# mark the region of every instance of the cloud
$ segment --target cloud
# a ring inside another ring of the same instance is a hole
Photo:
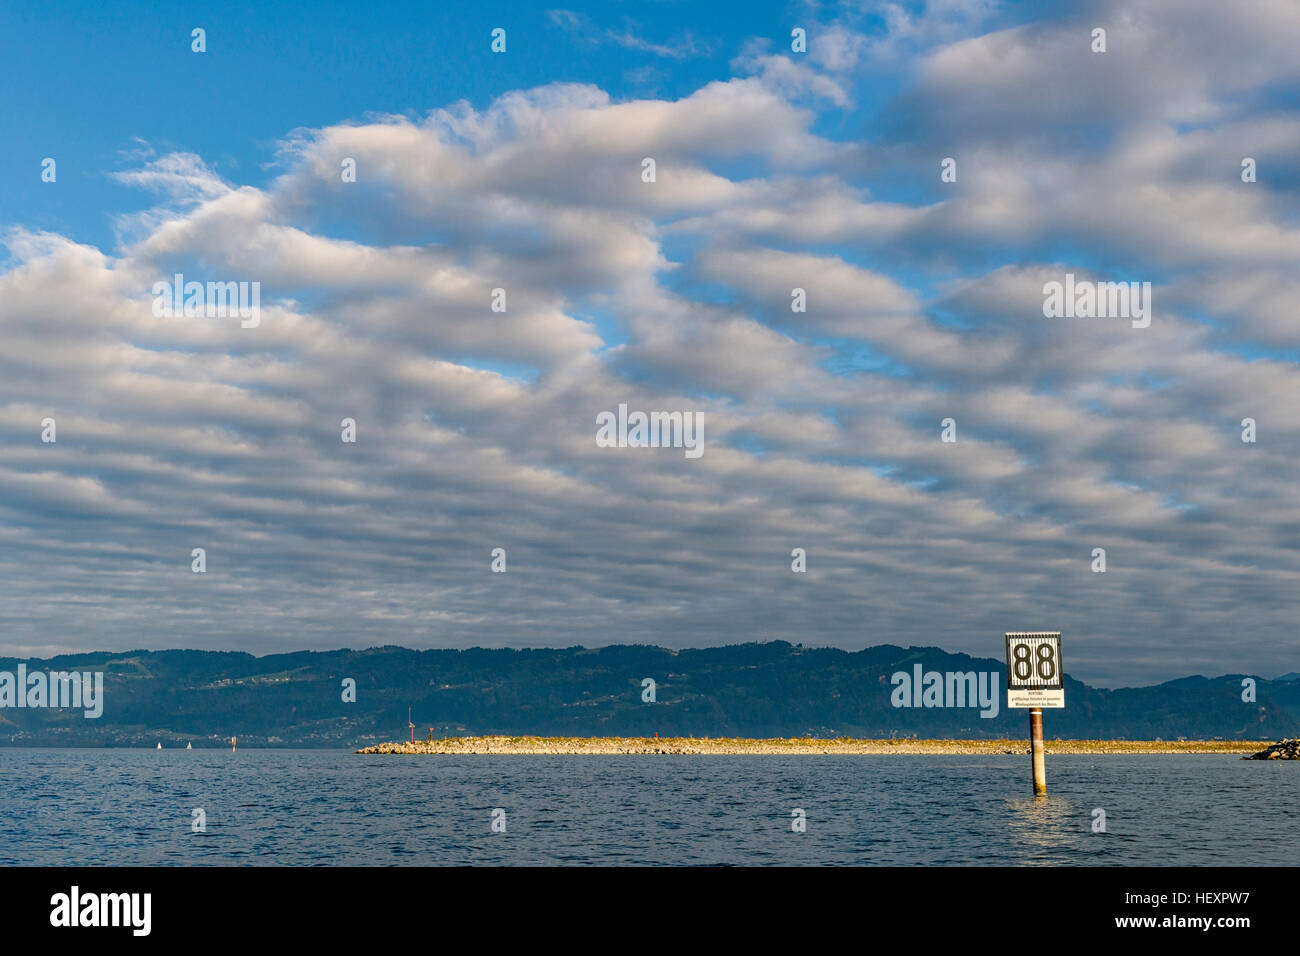
[[[556,84],[407,115],[284,131],[275,178],[261,186],[224,179],[199,155],[145,153],[118,180],[159,194],[158,206],[125,219],[121,246],[103,251],[52,232],[5,223],[10,260],[0,275],[0,576],[7,653],[40,653],[90,647],[197,646],[260,650],[392,643],[420,646],[722,643],[770,637],[853,648],[886,640],[986,653],[1004,629],[1061,627],[1074,674],[1094,681],[1159,679],[1191,671],[1286,671],[1300,569],[1296,339],[1294,158],[1300,126],[1268,93],[1295,81],[1294,61],[1251,43],[1285,39],[1295,17],[1263,0],[1243,16],[1206,4],[1153,4],[1132,15],[1103,3],[1008,26],[988,4],[932,4],[918,15],[887,7],[884,34],[847,19],[810,32],[810,56],[799,62],[750,44],[735,75],[675,99],[619,98],[592,84]],[[1043,285],[1069,272],[1088,280],[1152,282],[1153,324],[1043,317]],[[260,281],[262,322],[156,317],[151,288],[179,272],[196,281]],[[596,446],[596,415],[618,407],[702,413],[706,453]],[[885,54],[905,60],[898,90],[868,118],[851,112]],[[1108,22],[1111,60],[1087,52],[1087,25]],[[1259,159],[1259,182],[1241,182],[1242,155]],[[508,549],[508,573],[490,573],[492,548]],[[793,547],[808,550],[808,574],[790,573]],[[207,548],[208,573],[190,573],[192,548]],[[1107,574],[1089,571],[1092,548],[1107,548]],[[943,157],[957,158],[957,183],[938,180]],[[44,418],[57,420],[58,443],[39,441]],[[1258,421],[1259,442],[1240,441],[1245,417]],[[342,419],[357,421],[357,444],[340,441]],[[939,440],[945,418],[956,420],[957,443]],[[807,311],[791,311],[793,288],[806,290]],[[643,158],[656,159],[656,181],[642,181]]]
[[[640,26],[625,18],[624,28],[599,27],[585,14],[558,9],[547,12],[547,16],[552,24],[569,32],[579,39],[593,44],[612,43],[623,48],[650,54],[657,57],[678,60],[701,56],[707,52],[707,47],[689,31],[683,31],[673,40],[666,42],[654,42],[646,39],[637,32]]]

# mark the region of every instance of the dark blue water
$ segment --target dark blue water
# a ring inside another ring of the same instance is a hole
[[[0,865],[255,864],[311,865],[514,864],[968,864],[1199,865],[1300,864],[1295,835],[1300,824],[1300,763],[1242,761],[1232,756],[1049,756],[1049,798],[1028,798],[1029,758],[977,756],[370,756],[318,751],[246,751],[0,750]],[[795,807],[806,811],[806,833],[790,829]],[[1094,807],[1106,811],[1106,833],[1093,833]],[[493,809],[503,808],[506,832],[491,832]],[[193,832],[194,808],[205,813],[206,832]]]

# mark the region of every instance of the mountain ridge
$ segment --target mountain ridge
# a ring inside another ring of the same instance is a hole
[[[0,658],[1,671],[104,671],[104,712],[91,720],[76,710],[0,707],[0,746],[173,746],[227,746],[232,735],[244,746],[351,747],[406,737],[408,705],[420,739],[433,727],[435,735],[676,736],[919,738],[1017,738],[1025,735],[1025,713],[1005,708],[1005,671],[1001,661],[927,647],[882,644],[855,651],[770,642],[687,649],[618,644],[592,648],[487,648],[414,650],[391,644],[359,650],[296,651],[258,656],[242,651],[170,650],[96,651],[42,659]],[[1181,677],[1145,688],[1093,688],[1066,675],[1066,708],[1044,711],[1048,739],[1278,739],[1300,735],[1300,680],[1255,678],[1255,701],[1243,701],[1243,675]],[[975,673],[997,693],[996,716],[985,718],[972,706],[894,706],[900,699],[920,701],[896,689],[893,674],[913,675],[919,663],[923,674]],[[355,681],[356,702],[344,702],[347,678]],[[643,701],[646,677],[654,681],[654,702]]]

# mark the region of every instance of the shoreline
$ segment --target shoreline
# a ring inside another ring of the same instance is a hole
[[[772,754],[809,755],[841,754],[854,755],[888,754],[935,755],[991,754],[998,755],[1029,755],[1028,740],[974,740],[770,738],[766,739],[685,737],[669,738],[623,737],[573,737],[503,736],[452,737],[412,743],[404,741],[385,742],[354,751],[358,754],[523,755],[623,755],[654,754],[717,755]],[[1057,740],[1045,742],[1046,754],[1252,754],[1269,746],[1269,741],[1149,741],[1105,740]]]

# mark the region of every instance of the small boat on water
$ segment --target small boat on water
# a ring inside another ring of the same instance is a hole
[[[158,741],[156,748],[157,749],[162,749],[161,743],[159,742]]]
[[[188,750],[192,750],[192,744],[188,742],[187,741],[187,745],[186,749]]]

